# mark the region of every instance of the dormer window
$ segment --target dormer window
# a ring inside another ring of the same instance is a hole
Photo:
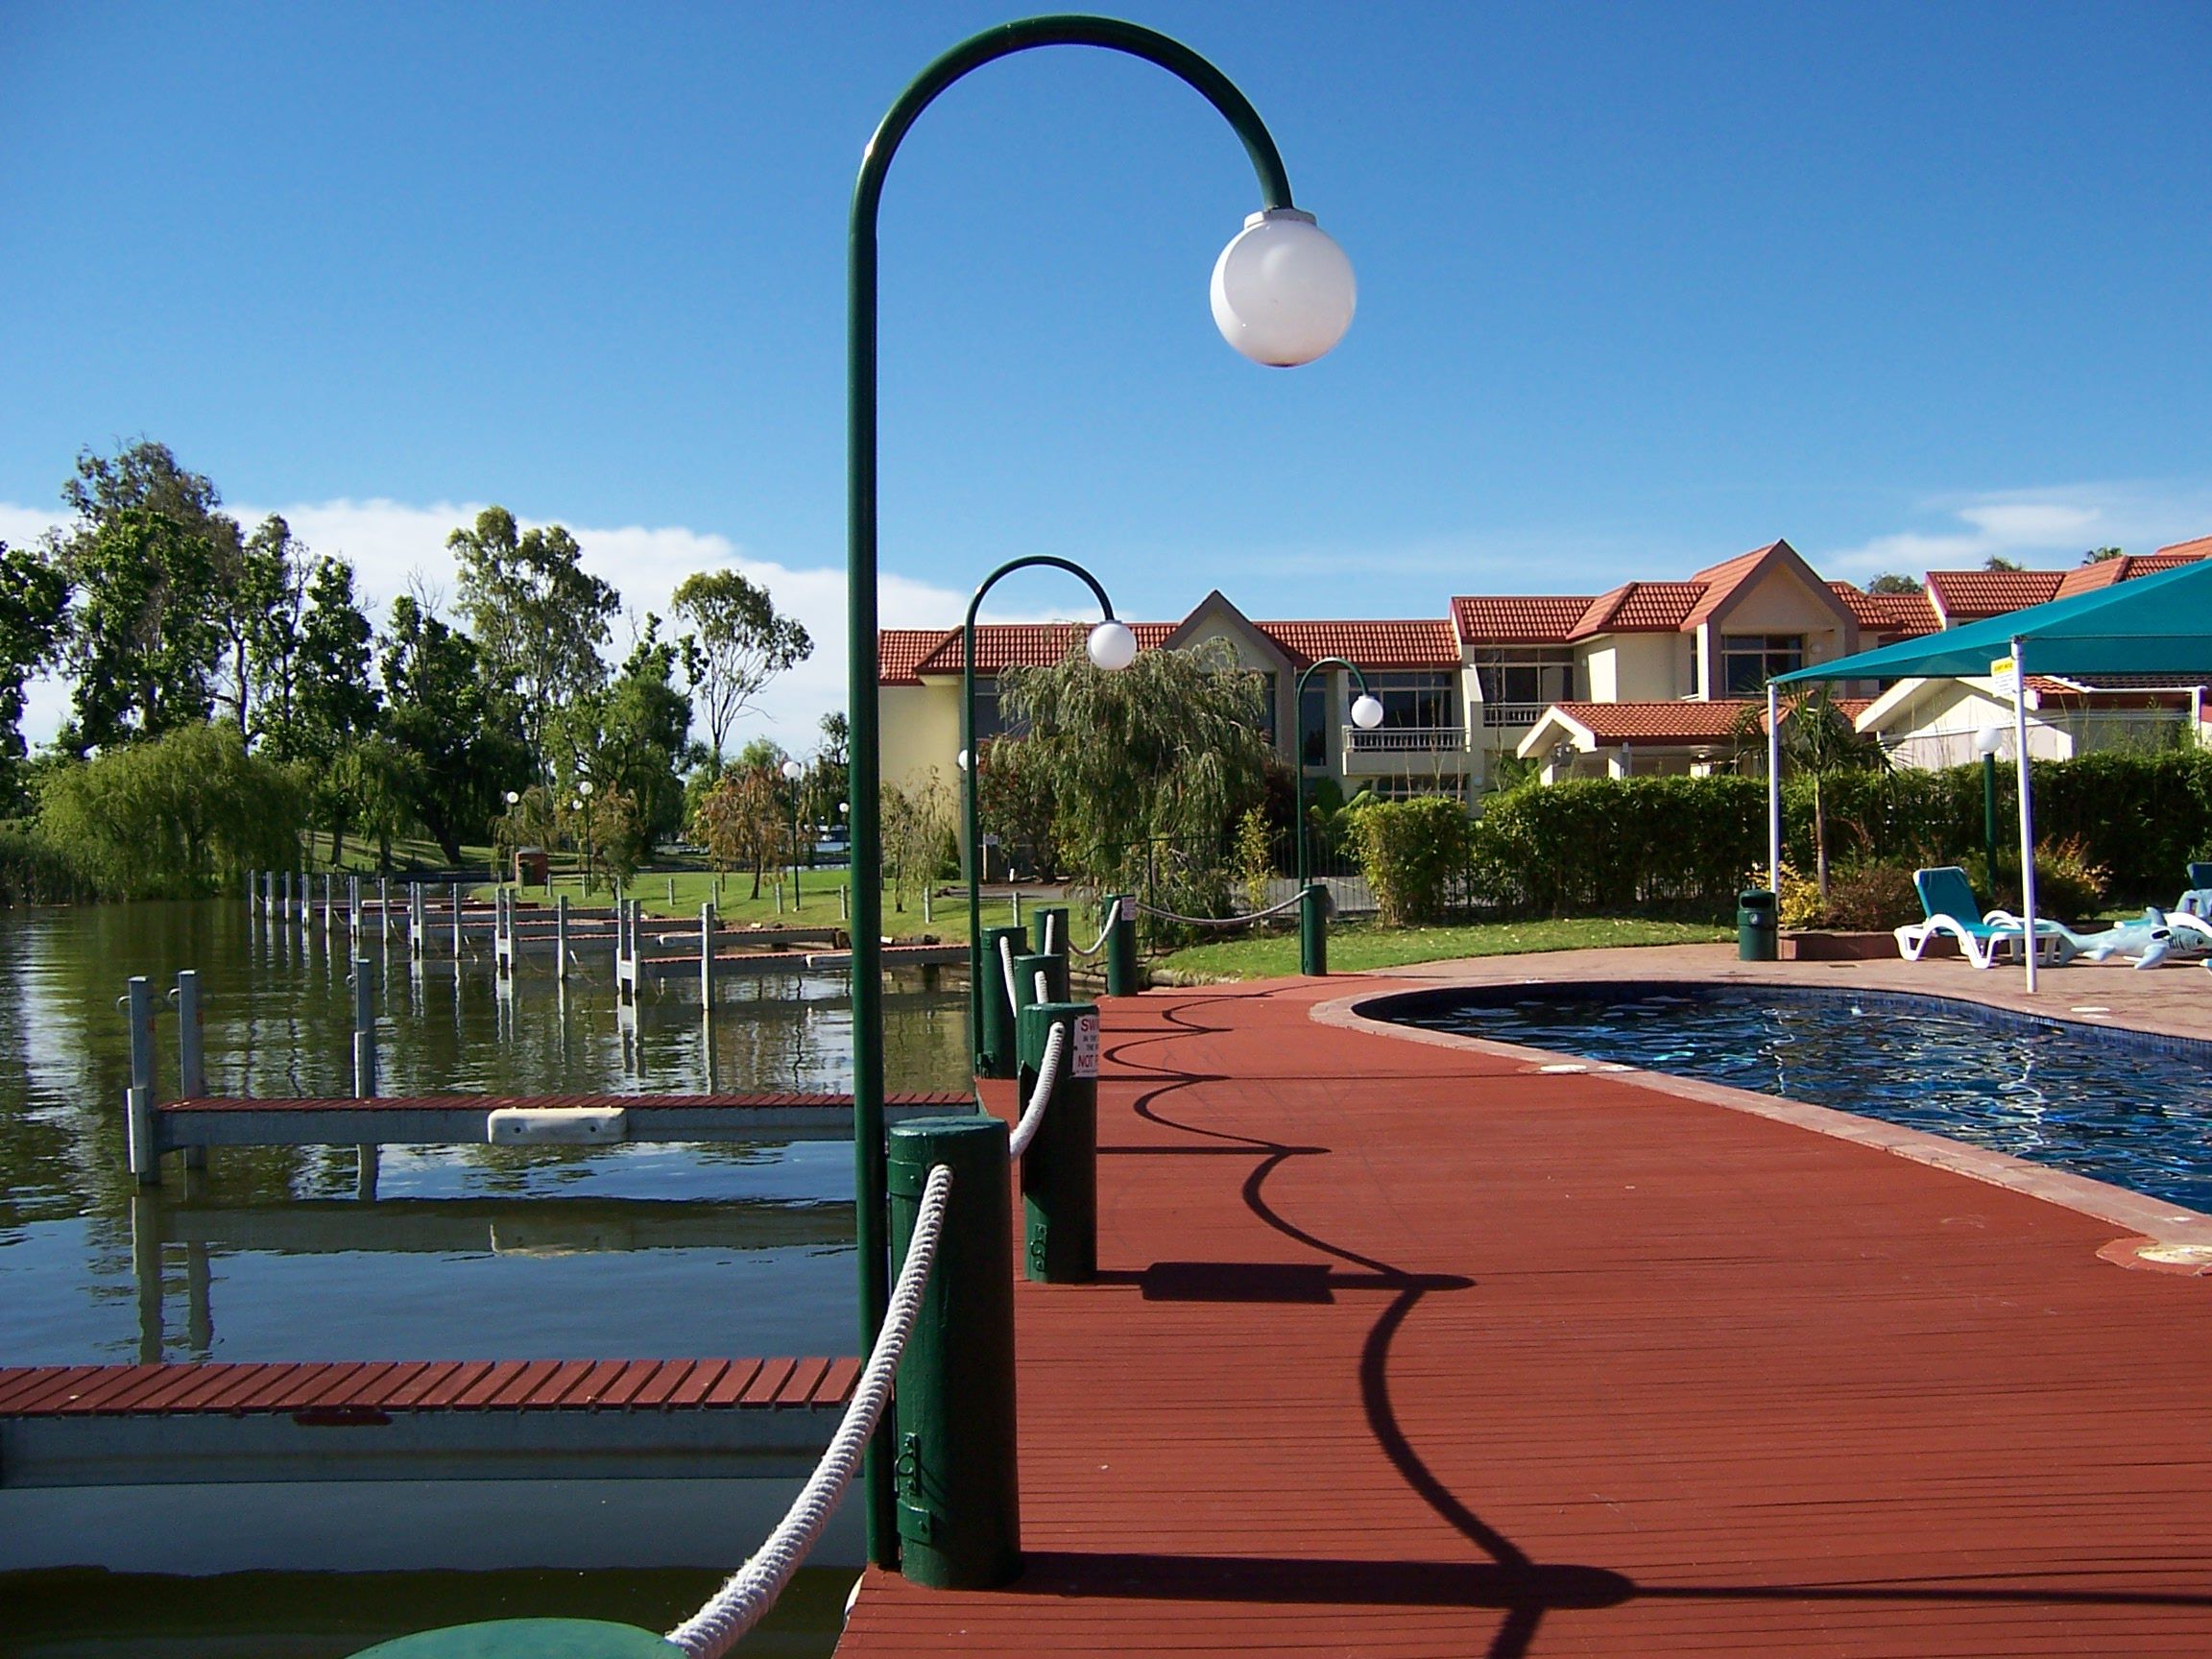
[[[1721,637],[1721,694],[1733,697],[1756,696],[1763,693],[1769,679],[1804,667],[1804,637],[1800,635],[1730,635]]]

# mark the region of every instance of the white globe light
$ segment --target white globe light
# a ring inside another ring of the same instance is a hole
[[[1984,727],[1978,733],[1975,746],[1977,755],[1984,757],[1994,756],[2000,751],[2005,733],[2004,728],[1993,724]]]
[[[1353,723],[1361,730],[1373,730],[1381,725],[1384,712],[1382,705],[1370,694],[1363,693],[1353,703],[1351,711]]]
[[[1348,258],[1307,212],[1286,206],[1249,215],[1242,229],[1223,250],[1212,274],[1212,311],[1224,339],[1244,356],[1267,366],[1297,366],[1318,359],[1339,342],[1352,321],[1356,306],[1356,284]]]
[[[970,758],[968,750],[963,749],[958,752],[956,758],[956,763],[959,770],[965,773],[969,768]]]
[[[1118,620],[1107,619],[1092,629],[1087,641],[1088,656],[1096,667],[1108,671],[1118,671],[1131,666],[1138,653],[1138,642],[1132,631]]]
[[[802,776],[804,769],[796,759],[788,758],[781,765],[781,774],[788,781],[795,781]]]
[[[594,787],[593,781],[585,779],[577,784],[581,795],[588,798],[592,794]]]

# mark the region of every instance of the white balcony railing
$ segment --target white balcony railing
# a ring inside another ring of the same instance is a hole
[[[1534,726],[1551,705],[1546,703],[1486,703],[1480,705],[1482,723],[1486,729]]]
[[[1464,753],[1468,748],[1467,732],[1461,727],[1382,727],[1373,731],[1346,725],[1342,730],[1344,754],[1442,754]]]

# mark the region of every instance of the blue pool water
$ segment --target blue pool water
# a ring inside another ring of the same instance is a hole
[[[1507,986],[1417,994],[1378,1011],[1403,1022],[1705,1080],[1859,1114],[2066,1169],[2200,1210],[2212,1210],[2212,1044],[2052,1022],[1934,998],[1787,989],[1645,983]]]

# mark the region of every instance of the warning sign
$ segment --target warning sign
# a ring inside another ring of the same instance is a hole
[[[1072,1065],[1071,1076],[1080,1079],[1094,1079],[1098,1075],[1100,1052],[1100,1023],[1096,1014],[1077,1016],[1073,1023]]]

